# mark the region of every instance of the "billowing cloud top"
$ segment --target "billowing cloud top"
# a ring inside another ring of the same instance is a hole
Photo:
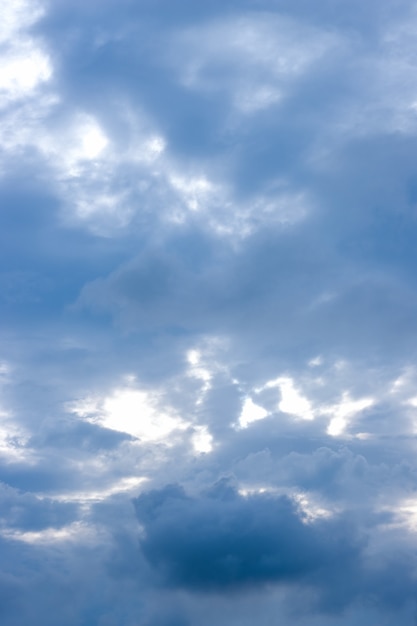
[[[0,29],[0,515],[0,623],[5,626],[225,626],[279,623],[283,626],[414,626],[417,612],[416,499],[417,368],[417,174],[415,157],[417,136],[417,12],[411,0],[312,2],[301,0],[227,0],[204,3],[187,0],[3,1]]]

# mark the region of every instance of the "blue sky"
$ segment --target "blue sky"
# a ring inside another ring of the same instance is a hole
[[[0,621],[5,626],[253,626],[393,626],[415,626],[417,618],[417,363],[417,85],[417,10],[410,0],[373,1],[235,0],[101,0],[3,0],[0,33]]]

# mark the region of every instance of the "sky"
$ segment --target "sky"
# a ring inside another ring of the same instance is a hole
[[[417,8],[412,0],[209,0],[2,0],[0,30],[0,619],[2,626],[294,626],[417,626],[417,147]]]

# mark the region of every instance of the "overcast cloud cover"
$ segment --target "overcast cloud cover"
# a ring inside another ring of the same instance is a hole
[[[0,27],[0,619],[2,626],[366,626],[417,625],[417,10],[412,0],[50,0],[2,0]]]

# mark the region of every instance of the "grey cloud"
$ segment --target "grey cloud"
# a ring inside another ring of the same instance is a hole
[[[62,503],[47,499],[39,499],[30,493],[20,492],[5,484],[1,484],[0,498],[1,506],[0,523],[7,528],[22,531],[35,531],[53,527],[58,528],[72,522],[78,515],[78,506],[72,503]]]
[[[132,594],[131,584],[122,578],[110,577],[106,567],[106,559],[109,555],[109,540],[98,549],[96,545],[76,545],[64,541],[50,544],[31,545],[18,541],[6,541],[2,539],[0,543],[2,558],[2,574],[0,578],[0,620],[8,626],[18,626],[23,623],[30,623],[36,626],[53,626],[58,622],[64,626],[82,626],[86,624],[113,626],[123,623],[129,626],[134,626],[143,614],[144,602],[141,591]]]
[[[341,569],[354,566],[360,557],[361,545],[344,522],[318,522],[309,525],[289,498],[258,495],[243,497],[224,484],[219,484],[210,492],[198,497],[187,496],[179,487],[172,486],[144,494],[134,501],[139,522],[144,526],[144,536],[141,540],[141,547],[146,557],[167,584],[196,590],[224,592],[276,583],[287,584],[311,581],[318,572],[332,568],[332,563],[337,561]]]
[[[29,445],[37,449],[48,449],[52,450],[61,449],[65,449],[68,453],[70,449],[80,450],[86,452],[98,453],[103,450],[111,450],[118,447],[124,441],[133,439],[130,435],[101,427],[97,425],[75,419],[61,419],[57,418],[53,420],[47,420],[41,426],[39,432],[32,436]]]
[[[278,588],[285,590],[288,605],[283,610],[283,616],[287,611],[302,623],[303,615],[330,614],[343,624],[349,609],[360,606],[363,613],[384,607],[392,617],[398,611],[405,611],[414,601],[416,586],[416,554],[407,552],[406,545],[391,535],[391,550],[370,539],[373,534],[384,540],[380,530],[389,518],[368,516],[367,523],[347,514],[307,522],[300,510],[288,497],[262,494],[242,496],[223,481],[204,493],[191,496],[176,484],[145,493],[135,500],[136,513],[141,526],[141,548],[163,589],[181,589],[193,594],[209,594],[216,598],[224,597],[239,598],[243,594]],[[391,575],[399,584],[389,585]]]

